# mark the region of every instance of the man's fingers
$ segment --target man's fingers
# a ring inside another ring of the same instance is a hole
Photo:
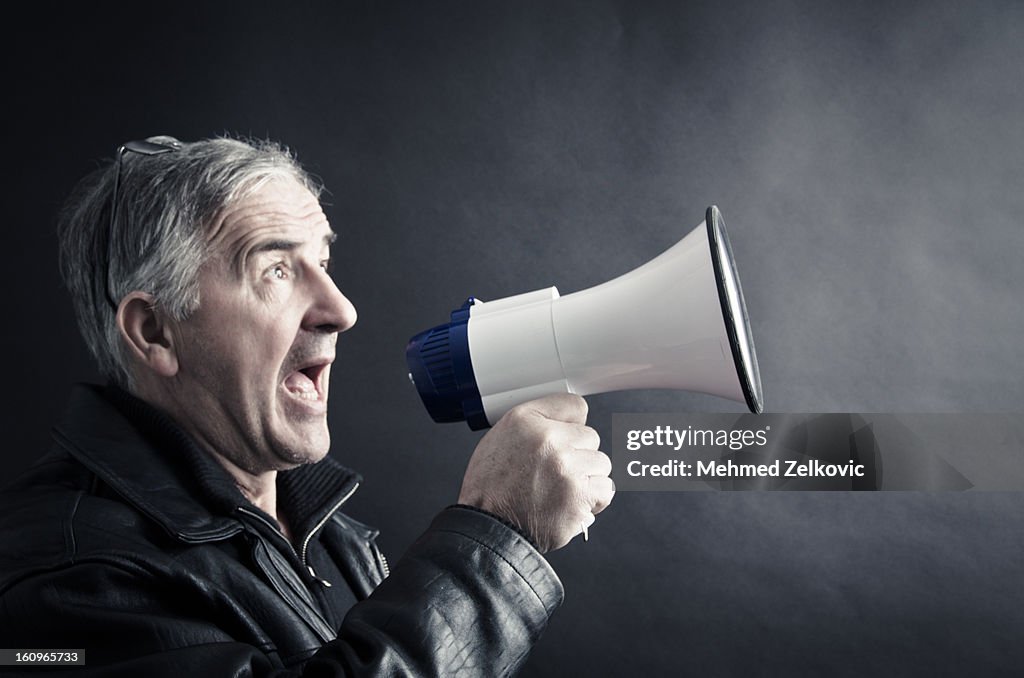
[[[574,425],[572,447],[581,450],[587,450],[591,451],[600,449],[601,438],[595,429],[584,425]]]
[[[569,457],[573,470],[581,475],[594,476],[610,476],[612,469],[612,463],[610,457],[605,453],[595,449],[576,449],[569,453]]]
[[[554,448],[571,454],[576,451],[595,451],[600,448],[601,438],[595,429],[580,424],[559,423],[551,425],[548,429],[549,433],[549,442]]]
[[[588,413],[588,406],[585,400],[581,396],[570,394],[561,393],[549,395],[526,403],[531,409],[547,419],[572,423],[585,424]]]
[[[605,476],[590,476],[588,484],[589,493],[592,504],[591,512],[595,514],[599,513],[605,509],[611,502],[615,492],[615,488],[613,480],[609,477]]]

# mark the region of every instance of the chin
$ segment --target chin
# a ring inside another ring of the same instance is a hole
[[[326,458],[329,452],[329,444],[311,452],[307,457],[306,463],[316,463]]]
[[[287,443],[277,446],[280,452],[279,457],[289,463],[288,468],[293,468],[300,465],[316,463],[322,460],[328,455],[330,448],[330,437],[325,427],[324,431],[317,431],[310,435],[299,436],[297,440],[293,440],[291,444]]]

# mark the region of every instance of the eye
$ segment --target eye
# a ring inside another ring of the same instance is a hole
[[[273,278],[279,280],[283,280],[288,278],[288,270],[285,264],[279,262],[268,269],[268,274]]]
[[[320,265],[322,269],[326,272],[330,273],[332,270],[332,259],[328,258],[320,261]]]

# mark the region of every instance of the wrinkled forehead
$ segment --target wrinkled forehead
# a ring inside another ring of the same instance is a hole
[[[267,239],[275,239],[318,248],[333,239],[333,232],[318,200],[313,193],[294,178],[282,175],[268,178],[257,183],[220,211],[212,221],[206,233],[208,252],[213,257],[235,260],[256,244]]]

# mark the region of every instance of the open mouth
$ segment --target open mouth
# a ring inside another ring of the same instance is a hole
[[[321,401],[326,399],[326,377],[328,369],[334,358],[321,358],[290,373],[285,379],[283,385],[290,394],[302,400],[315,401]]]

